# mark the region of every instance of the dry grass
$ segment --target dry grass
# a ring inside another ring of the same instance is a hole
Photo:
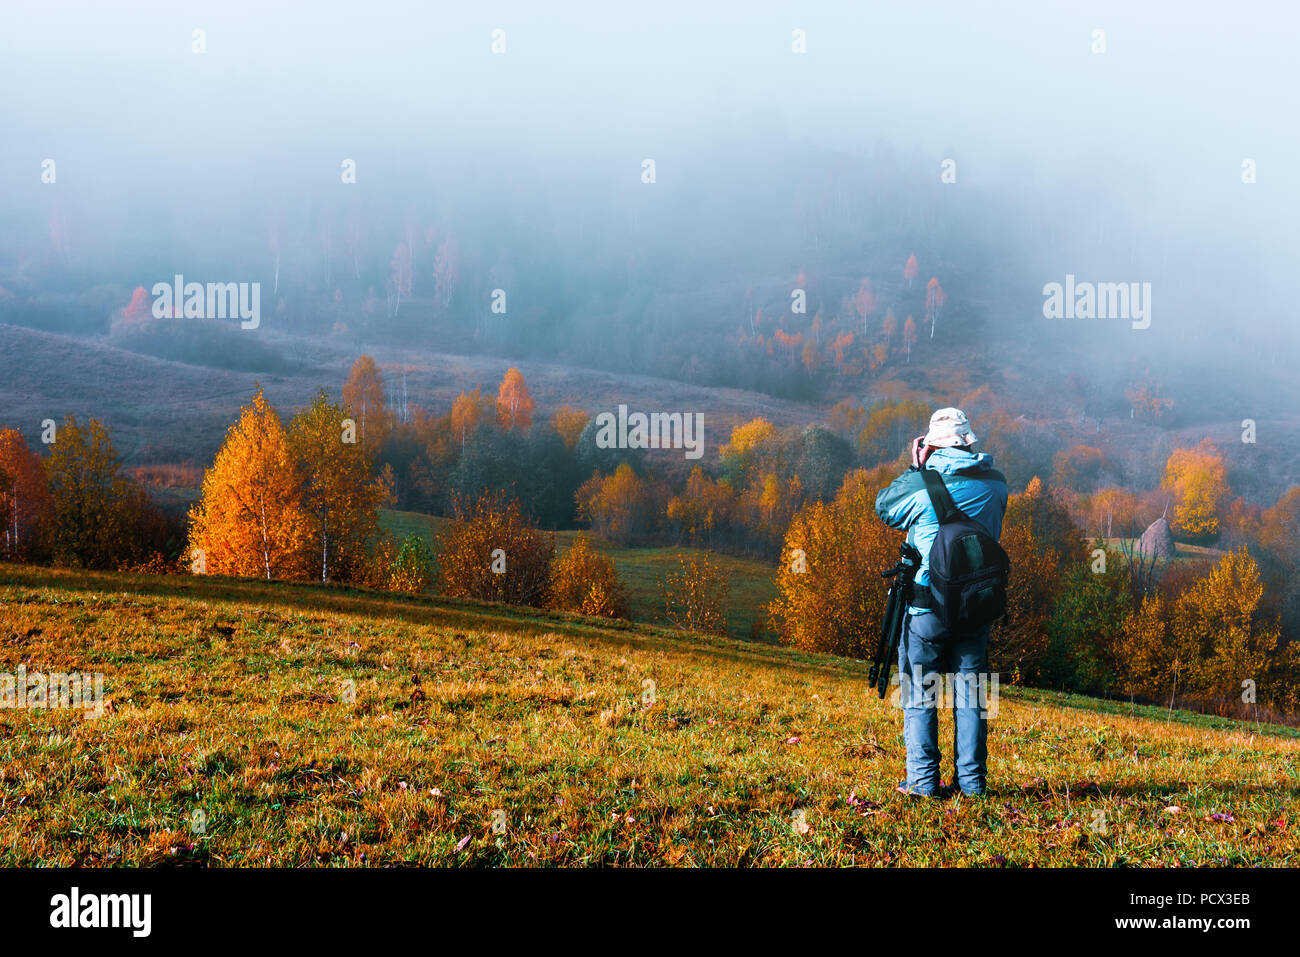
[[[1071,707],[1043,693],[1005,693],[990,732],[991,795],[982,799],[912,802],[892,792],[901,770],[900,714],[869,695],[861,663],[638,627],[621,628],[501,607],[235,580],[71,573],[0,564],[0,671],[102,671],[111,710],[95,721],[67,711],[0,711],[0,863],[7,865],[209,864],[669,865],[1157,865],[1297,863],[1297,741],[1292,732],[1123,706]],[[191,827],[196,810],[207,818],[201,835]],[[348,680],[355,682],[355,704],[344,700]]]

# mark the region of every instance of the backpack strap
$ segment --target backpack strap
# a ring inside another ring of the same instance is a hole
[[[935,470],[928,467],[921,467],[920,472],[932,506],[941,525],[957,519],[964,519],[968,517],[956,505],[940,474]]]

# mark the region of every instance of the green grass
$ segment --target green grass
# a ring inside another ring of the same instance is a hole
[[[628,590],[631,616],[634,621],[656,624],[666,624],[659,580],[668,572],[677,568],[677,554],[707,556],[720,566],[729,579],[729,596],[724,608],[730,635],[736,638],[775,642],[777,637],[770,629],[764,609],[775,595],[774,569],[760,562],[692,548],[623,548],[596,541],[596,546],[614,561],[620,578]],[[414,533],[433,545],[433,537],[448,523],[448,519],[411,512],[380,510],[381,528],[400,539]],[[557,551],[561,554],[568,549],[579,531],[556,532]]]
[[[990,794],[983,799],[909,800],[892,792],[903,763],[899,711],[870,694],[863,663],[765,645],[485,604],[249,580],[73,572],[0,564],[0,670],[102,672],[107,713],[92,721],[66,710],[0,710],[0,864],[7,865],[868,865],[1294,865],[1300,862],[1300,832],[1294,820],[1300,784],[1296,731],[1037,692],[1006,689],[990,722]]]
[[[1222,549],[1210,546],[1203,546],[1180,542],[1174,542],[1174,561],[1183,561],[1195,559],[1208,559],[1212,561],[1217,561],[1222,558],[1225,553]],[[1115,537],[1102,539],[1103,543],[1109,548],[1131,552],[1136,550],[1138,538],[1131,538]]]

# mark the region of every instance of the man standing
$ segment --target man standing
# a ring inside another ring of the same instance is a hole
[[[973,689],[988,681],[988,645],[991,623],[976,628],[949,630],[944,621],[931,588],[931,550],[940,534],[940,511],[945,522],[968,518],[976,536],[985,531],[995,542],[1000,534],[1008,496],[1005,478],[992,467],[992,456],[971,450],[977,440],[963,411],[945,407],[932,415],[927,433],[911,441],[911,467],[876,497],[876,513],[890,527],[907,530],[907,539],[921,554],[912,601],[908,607],[899,644],[899,665],[906,751],[906,777],[897,790],[908,795],[942,796],[938,736],[939,710],[945,676],[952,681],[955,728],[954,753],[957,786],[966,796],[985,793],[987,714]],[[937,484],[932,473],[928,482],[923,470],[932,470],[942,482]]]

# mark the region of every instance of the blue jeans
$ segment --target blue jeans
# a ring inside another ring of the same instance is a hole
[[[996,689],[988,675],[988,641],[991,628],[987,626],[967,635],[949,634],[933,612],[910,613],[906,616],[899,645],[900,700],[904,710],[904,737],[906,748],[906,789],[917,794],[935,796],[940,790],[939,709],[949,703],[954,707],[954,758],[957,786],[967,795],[981,794],[985,791],[987,755],[987,715],[994,708],[981,693],[981,685],[995,695]]]

